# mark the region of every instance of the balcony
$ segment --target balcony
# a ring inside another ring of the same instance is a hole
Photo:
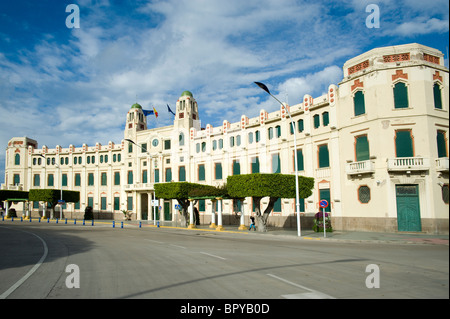
[[[424,171],[430,169],[430,159],[421,157],[405,157],[401,158],[395,158],[387,160],[387,171],[404,171],[406,172],[411,171]]]
[[[349,163],[347,163],[346,167],[346,171],[347,175],[355,175],[370,174],[375,172],[375,165],[373,161],[369,160],[364,160],[366,161],[361,161]]]
[[[1,187],[2,190],[10,190],[21,191],[23,190],[23,186],[22,184],[14,185],[11,184],[11,185],[2,184]]]
[[[436,161],[436,171],[441,172],[449,172],[449,159],[448,157],[445,157],[441,158],[437,158]]]

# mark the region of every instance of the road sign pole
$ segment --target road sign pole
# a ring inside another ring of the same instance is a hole
[[[326,238],[326,227],[325,216],[326,212],[325,214],[325,208],[323,208],[323,222],[324,234],[324,238]]]

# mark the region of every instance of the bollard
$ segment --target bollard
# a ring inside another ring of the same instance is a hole
[[[83,218],[83,227],[85,224],[85,220]]]
[[[4,216],[2,216],[2,221],[4,221]]]
[[[139,221],[139,228],[141,228],[141,221]]]
[[[115,221],[112,222],[112,227],[115,228]]]
[[[39,217],[38,220],[39,224],[41,221],[41,217]]]
[[[94,226],[94,219],[92,219],[91,226]]]
[[[123,228],[123,222],[121,222],[121,228]]]
[[[23,222],[23,217],[21,215],[21,222]]]
[[[56,222],[56,224],[58,224],[58,220],[59,221],[57,217]]]
[[[30,215],[29,222],[32,222],[32,217]]]
[[[14,221],[14,217],[11,217],[11,221],[13,222]]]
[[[65,224],[67,224],[67,217],[65,220]]]
[[[160,222],[158,220],[157,222],[157,226],[159,229],[160,226]]]
[[[47,218],[47,223],[49,223],[50,219],[51,218]]]
[[[76,225],[76,219],[74,219],[74,225]]]

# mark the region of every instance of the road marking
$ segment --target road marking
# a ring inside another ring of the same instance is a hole
[[[47,256],[48,252],[48,248],[46,243],[42,238],[37,235],[33,233],[21,230],[22,231],[33,235],[39,239],[40,239],[43,244],[44,248],[44,253],[40,259],[37,264],[35,264],[31,270],[12,286],[6,291],[2,294],[0,295],[0,299],[5,299],[19,287],[39,268]]]
[[[290,299],[335,299],[334,297],[306,287],[292,282],[272,274],[266,274],[269,276],[293,286],[309,291],[308,293],[303,293],[286,295],[282,295],[283,298]]]
[[[204,252],[199,252],[202,254],[217,258],[220,259],[225,260],[227,259],[216,255],[215,255]]]
[[[170,244],[170,246],[172,246],[183,249],[188,249],[186,247],[173,244]]]
[[[156,243],[160,244],[164,244],[164,242],[154,240],[146,239],[145,240]]]

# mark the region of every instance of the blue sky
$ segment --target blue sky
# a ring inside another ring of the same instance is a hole
[[[342,79],[342,67],[345,61],[372,48],[416,42],[439,49],[445,54],[445,62],[448,68],[449,26],[449,6],[447,0],[389,0],[377,1],[351,0],[329,1],[267,0],[167,0],[163,1],[65,0],[0,0],[0,145],[6,146],[9,139],[15,136],[26,136],[37,140],[40,148],[44,145],[51,147],[100,143],[104,145],[111,141],[118,143],[122,140],[126,113],[136,100],[145,108],[155,107],[160,115],[158,119],[148,116],[149,128],[171,125],[173,117],[166,111],[166,103],[174,109],[176,101],[183,91],[190,90],[198,102],[202,125],[220,126],[225,119],[235,123],[243,113],[254,118],[262,108],[272,112],[280,107],[252,82],[259,81],[266,83],[274,94],[293,105],[299,103],[305,93],[315,97],[324,93],[330,84],[338,84]],[[66,28],[66,7],[74,3],[80,8],[80,28]],[[380,11],[380,28],[366,28],[366,6],[376,4]],[[4,182],[5,151],[0,153],[0,182]]]

